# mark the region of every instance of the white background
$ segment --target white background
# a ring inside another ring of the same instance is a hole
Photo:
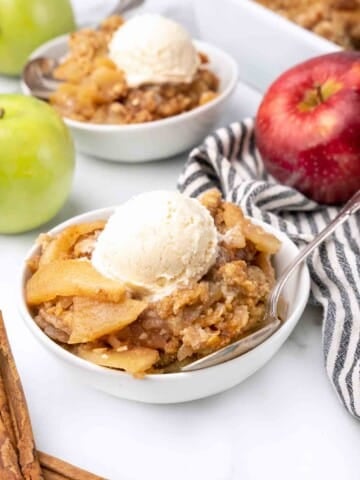
[[[37,443],[40,449],[61,457],[112,480],[253,480],[265,478],[280,480],[329,479],[359,480],[360,474],[360,426],[342,407],[328,381],[323,368],[321,345],[321,313],[309,307],[295,331],[281,350],[266,367],[232,390],[210,398],[186,404],[158,406],[137,403],[116,399],[82,385],[72,383],[59,362],[39,345],[24,326],[17,312],[15,293],[17,288],[17,273],[24,254],[41,230],[18,236],[0,236],[0,304],[4,312],[11,342],[27,396]],[[71,197],[62,211],[43,231],[77,213],[121,202],[133,194],[146,190],[160,188],[174,188],[185,157],[135,166],[109,163],[99,159],[78,155],[76,173]],[[254,113],[260,97],[244,85],[240,84],[223,122],[235,120]],[[166,8],[167,13],[181,19],[185,10],[171,2],[148,1],[148,9]],[[0,78],[0,92],[17,90],[17,81]],[[83,13],[89,5],[102,2],[84,2],[77,2],[77,9]]]

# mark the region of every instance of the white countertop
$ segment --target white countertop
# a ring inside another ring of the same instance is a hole
[[[0,306],[4,312],[9,335],[28,401],[37,443],[39,448],[112,480],[255,480],[264,478],[280,480],[328,479],[358,480],[360,473],[360,425],[342,407],[328,381],[323,366],[321,344],[321,312],[309,307],[290,338],[276,356],[262,369],[240,385],[220,395],[186,404],[156,406],[120,400],[93,390],[89,387],[72,383],[59,362],[41,347],[26,328],[17,312],[14,296],[19,266],[25,253],[39,232],[34,231],[23,235],[0,237]],[[165,161],[136,165],[116,164],[78,154],[75,179],[70,199],[60,213],[43,231],[71,216],[95,208],[119,203],[138,192],[159,188],[174,188],[186,156]],[[223,123],[240,119],[255,112],[260,95],[240,84]],[[17,82],[0,77],[0,92],[17,90]]]

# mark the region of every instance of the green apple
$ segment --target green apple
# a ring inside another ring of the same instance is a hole
[[[59,35],[73,31],[75,27],[74,15],[69,0],[0,0],[0,73],[11,75],[19,75],[30,53],[37,47],[46,41]]]
[[[0,233],[19,233],[35,228],[48,221],[57,213],[64,203],[70,191],[74,167],[75,152],[72,139],[68,129],[61,118],[54,109],[44,102],[34,98],[16,94],[0,95],[0,143],[1,147],[0,162]]]

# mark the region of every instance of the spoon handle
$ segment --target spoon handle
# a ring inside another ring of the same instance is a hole
[[[118,0],[112,10],[106,14],[106,18],[113,15],[122,15],[130,10],[138,7],[142,5],[146,0]],[[83,21],[78,22],[78,28],[86,28],[90,27],[93,28],[97,28],[101,22],[93,19],[91,14],[91,19],[86,19]],[[103,4],[106,2],[97,2]]]
[[[277,330],[281,323],[280,320],[276,319],[257,331],[247,336],[208,355],[190,363],[191,364],[186,365],[181,368],[181,372],[189,372],[213,366],[220,364],[237,357],[247,352],[256,346],[263,342]]]
[[[114,15],[116,14],[120,15],[131,9],[141,6],[144,2],[146,0],[118,0],[117,4],[110,14],[110,15]]]
[[[360,189],[350,199],[340,211],[336,217],[304,248],[299,253],[291,263],[287,267],[281,275],[275,286],[270,300],[269,309],[270,316],[273,318],[277,318],[277,306],[282,289],[284,285],[299,265],[340,225],[346,221],[349,217],[360,209]]]

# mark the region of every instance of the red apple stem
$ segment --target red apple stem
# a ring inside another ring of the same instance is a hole
[[[324,103],[325,100],[323,96],[321,85],[316,85],[316,92],[318,96],[318,98],[320,102],[320,103]]]
[[[0,107],[0,119],[4,117],[5,113],[5,109]]]

